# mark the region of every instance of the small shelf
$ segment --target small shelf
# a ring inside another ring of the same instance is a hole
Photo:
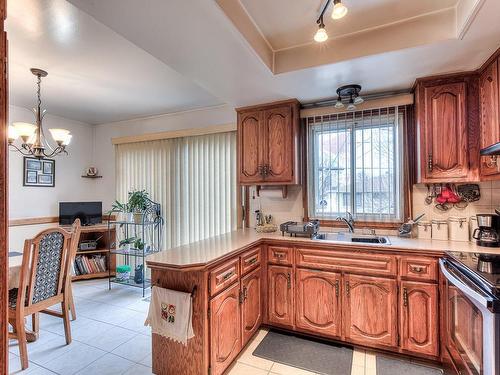
[[[80,176],[83,178],[96,179],[102,178],[104,176],[97,175],[95,176],[85,175]]]
[[[130,222],[128,221],[110,221],[109,224],[112,225],[126,225],[145,226],[158,224],[158,222],[152,221],[136,223],[135,221]]]
[[[114,277],[110,279],[111,284],[112,283],[116,283],[119,284],[132,286],[134,287],[143,288],[143,283],[137,283],[135,282],[133,277],[131,277],[127,280],[123,281],[117,280],[116,277]],[[148,289],[151,285],[151,281],[148,279],[146,279],[144,283],[144,287]]]
[[[72,281],[83,280],[97,278],[105,278],[109,277],[109,271],[105,271],[105,272],[92,273],[80,275],[73,275],[72,277]]]
[[[103,253],[107,253],[111,250],[107,249],[97,249],[95,250],[78,250],[76,253],[76,255],[96,254]]]
[[[137,257],[142,257],[144,258],[150,255],[156,253],[151,251],[149,252],[143,252],[143,250],[135,249],[126,250],[122,249],[118,249],[116,250],[112,250],[111,253],[114,254],[125,255]]]

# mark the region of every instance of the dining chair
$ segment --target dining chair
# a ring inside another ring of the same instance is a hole
[[[69,290],[70,267],[73,233],[61,228],[52,228],[43,231],[31,240],[25,240],[23,258],[20,274],[19,288],[9,290],[9,304],[8,319],[13,328],[13,332],[9,333],[9,338],[18,339],[21,362],[21,366],[24,371],[28,366],[28,358],[25,322],[25,317],[43,312],[63,319],[66,343],[71,344],[71,332],[69,316],[70,297]],[[59,303],[61,304],[61,312],[48,309]]]
[[[74,263],[80,238],[81,230],[81,224],[80,219],[77,218],[74,222],[71,229],[72,235],[71,247],[70,254],[70,262],[69,266],[71,271],[71,266]],[[72,276],[71,272],[67,278],[68,284],[69,306],[73,322],[76,319],[76,313],[74,301],[73,297],[72,282]]]

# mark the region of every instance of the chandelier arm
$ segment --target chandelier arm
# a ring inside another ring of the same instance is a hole
[[[66,150],[65,151],[65,146],[57,146],[51,153],[47,153],[43,152],[44,157],[48,157],[48,158],[52,157],[56,155],[65,152],[63,153],[68,154]]]
[[[23,156],[33,156],[33,153],[30,147],[26,148],[25,147],[21,148],[18,147],[14,144],[12,143],[8,146],[13,148],[15,149],[11,151],[16,151],[20,152]]]

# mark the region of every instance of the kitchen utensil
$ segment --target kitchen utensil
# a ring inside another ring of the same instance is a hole
[[[401,225],[398,230],[398,235],[401,237],[411,237],[414,231],[415,225],[424,215],[425,217],[425,213],[418,215],[415,219],[411,219]]]
[[[427,195],[425,199],[425,204],[429,205],[432,204],[433,198],[433,193],[431,193],[431,189],[430,185],[427,185]]]
[[[480,189],[479,185],[475,184],[463,184],[465,185],[461,185],[457,186],[457,194],[461,199],[461,200],[469,203],[471,202],[478,201],[480,198]]]

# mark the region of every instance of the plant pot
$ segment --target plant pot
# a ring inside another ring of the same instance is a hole
[[[122,211],[119,215],[119,220],[117,221],[126,222],[132,222],[134,218],[133,213],[123,212]]]
[[[137,224],[141,224],[143,223],[143,219],[144,215],[143,213],[134,213],[133,215],[133,219],[136,225]]]

